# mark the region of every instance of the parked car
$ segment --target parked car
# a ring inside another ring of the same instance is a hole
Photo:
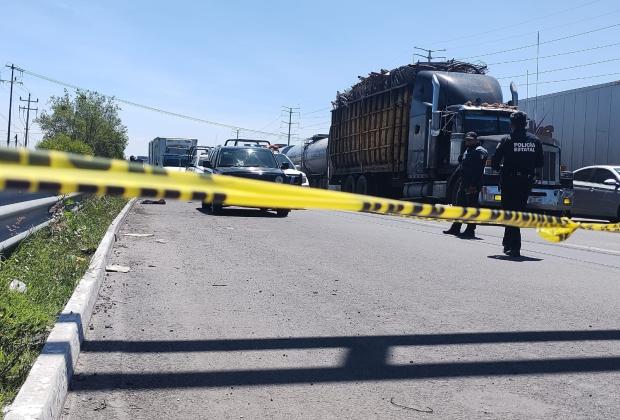
[[[279,183],[285,183],[287,177],[283,170],[288,169],[288,164],[279,165],[272,151],[267,148],[261,147],[225,146],[218,146],[211,153],[209,161],[205,162],[205,172],[209,172],[215,174],[240,177]],[[203,202],[203,208],[208,210],[213,214],[219,213],[223,205],[214,203],[208,204]],[[290,209],[275,209],[279,217],[286,217],[289,213]]]
[[[307,177],[305,173],[295,168],[296,167],[287,155],[280,153],[276,153],[275,156],[278,163],[281,167],[284,164],[288,164],[288,169],[283,170],[285,174],[286,174],[290,184],[300,185],[304,187],[309,187],[309,182]]]
[[[597,165],[581,168],[573,172],[574,177],[573,181],[574,191],[574,200],[571,213],[575,216],[591,218],[597,218],[614,221],[620,221],[620,165]]]

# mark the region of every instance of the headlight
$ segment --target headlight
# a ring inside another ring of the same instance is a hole
[[[277,183],[283,183],[284,180],[282,176],[276,176],[274,180]]]
[[[305,175],[302,175],[302,184],[308,183],[308,179],[307,178]]]

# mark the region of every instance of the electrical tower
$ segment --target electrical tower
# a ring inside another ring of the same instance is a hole
[[[298,114],[299,116],[299,107],[293,107],[283,106],[283,110],[288,113],[288,123],[287,121],[283,121],[281,122],[288,125],[287,144],[288,145],[290,145],[291,134],[292,118],[293,114]]]
[[[414,52],[414,57],[418,56],[419,57],[426,58],[428,63],[431,63],[433,59],[439,59],[437,58],[446,59],[446,57],[433,57],[432,53],[439,52],[445,52],[446,50],[447,49],[434,50],[417,47],[414,47],[414,49],[424,51],[428,54],[427,55],[423,55],[415,53]],[[415,58],[414,58],[414,62],[415,62]]]
[[[10,80],[0,80],[0,82],[6,82],[10,83],[10,87],[9,108],[8,117],[7,140],[7,148],[10,144],[11,124],[12,99],[13,93],[13,84],[23,84],[22,82],[18,82],[14,76],[14,70],[21,70],[13,64],[9,65],[8,64],[4,67],[11,68],[11,76]]]
[[[19,106],[20,111],[21,110],[26,110],[25,138],[24,147],[28,148],[28,143],[29,121],[29,115],[30,111],[38,111],[38,108],[32,108],[30,107],[31,103],[38,103],[38,98],[35,100],[31,100],[31,95],[29,92],[28,97],[28,99],[22,99],[20,95],[20,101],[23,102],[27,102],[27,106]]]

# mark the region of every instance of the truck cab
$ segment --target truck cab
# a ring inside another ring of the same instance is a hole
[[[510,114],[514,111],[514,107],[495,104],[491,105],[482,104],[478,106],[469,104],[448,107],[448,111],[455,112],[453,129],[450,135],[450,142],[449,165],[453,171],[450,181],[450,187],[448,194],[449,201],[454,202],[459,180],[458,158],[464,151],[464,133],[471,131],[477,132],[480,143],[489,152],[489,164],[485,167],[482,190],[480,194],[480,202],[483,207],[498,207],[501,201],[501,194],[499,173],[491,169],[490,162],[500,141],[511,132],[510,125]],[[535,183],[528,200],[528,207],[533,210],[562,214],[569,214],[572,205],[573,189],[562,187],[560,167],[561,148],[554,142],[542,138],[542,142],[544,158],[544,166],[537,171]]]
[[[503,104],[501,89],[497,80],[487,75],[460,73],[430,72],[420,72],[415,88],[411,114],[413,131],[410,135],[410,162],[408,173],[411,182],[404,185],[404,197],[425,198],[441,202],[454,202],[460,182],[459,157],[464,153],[464,134],[472,130],[477,133],[482,146],[486,148],[491,160],[501,139],[510,133],[510,114],[518,109],[518,98],[515,86],[511,86],[513,97],[509,104]],[[572,202],[572,188],[562,188],[560,169],[560,147],[552,142],[543,142],[544,166],[537,174],[536,183],[529,197],[528,206],[531,210],[565,214],[569,213]],[[499,185],[499,175],[488,165],[485,169],[480,200],[482,207],[498,207],[501,202],[501,193]],[[424,123],[424,132],[419,126]]]

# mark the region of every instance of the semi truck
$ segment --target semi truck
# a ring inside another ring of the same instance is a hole
[[[486,74],[486,67],[452,60],[444,62],[411,64],[388,71],[384,70],[360,78],[360,82],[344,92],[338,92],[333,105],[329,137],[309,138],[303,145],[289,148],[286,152],[313,180],[313,186],[351,192],[412,200],[449,203],[454,201],[461,179],[457,161],[464,150],[464,134],[470,131],[477,132],[480,140],[491,156],[502,137],[510,133],[510,114],[518,108],[518,95],[515,85],[511,84],[512,99],[507,103],[503,102],[501,87],[496,79]],[[536,210],[562,214],[569,213],[572,201],[572,188],[562,186],[560,170],[560,147],[548,142],[543,144],[545,162],[530,196],[529,207]],[[498,175],[489,166],[485,170],[481,200],[483,207],[498,207],[501,200]]]
[[[178,170],[185,169],[188,163],[188,154],[192,148],[197,146],[197,139],[185,138],[169,138],[157,137],[149,142],[149,148],[148,163],[151,165],[170,168],[179,168]]]

